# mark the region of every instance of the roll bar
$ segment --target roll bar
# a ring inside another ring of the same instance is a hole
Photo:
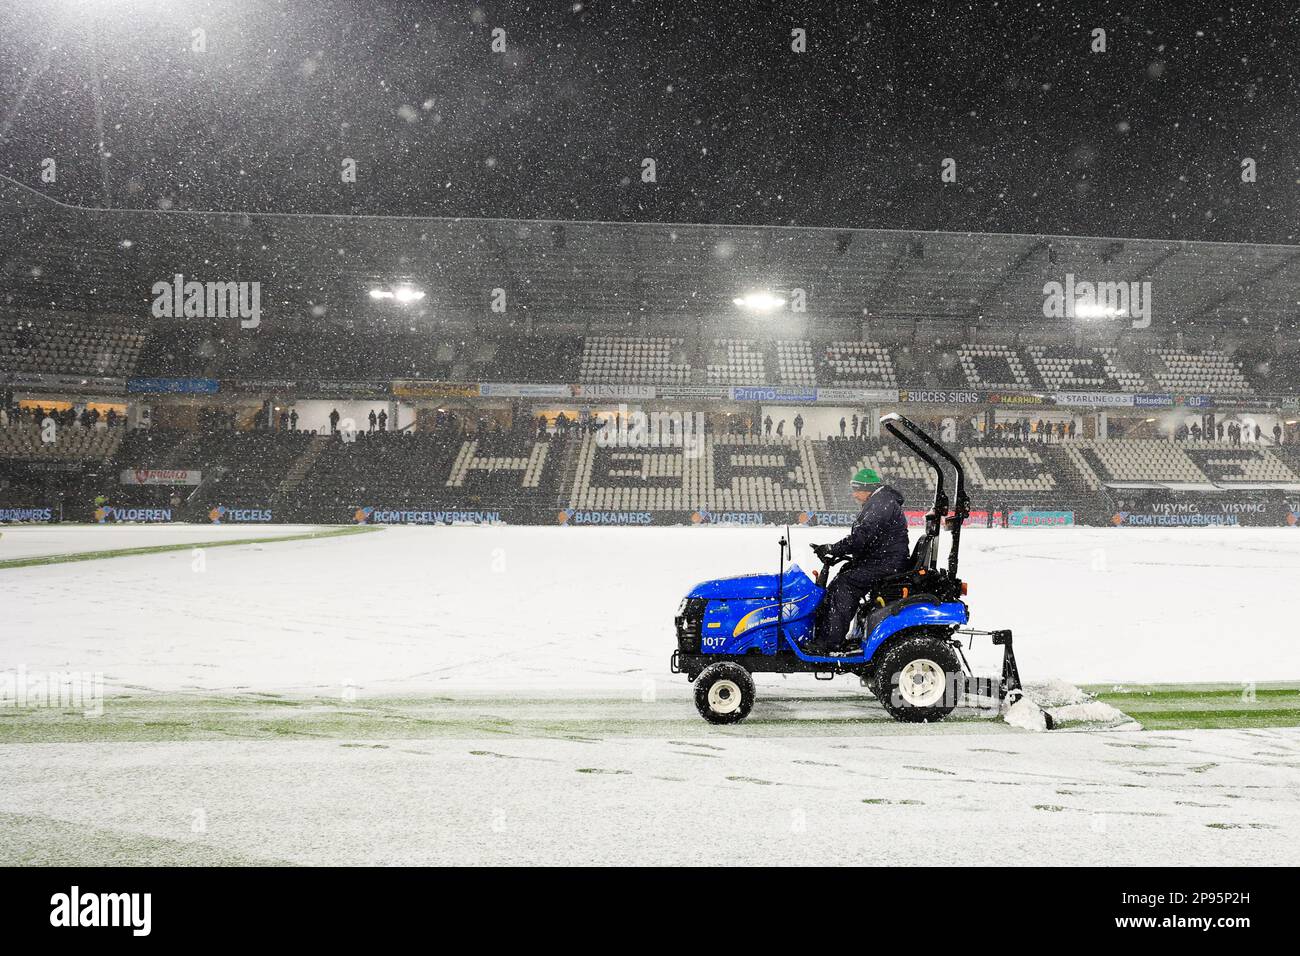
[[[936,491],[932,509],[926,516],[926,533],[934,542],[938,539],[941,519],[947,525],[952,538],[947,569],[953,577],[957,577],[961,528],[969,513],[969,497],[966,491],[964,470],[958,459],[915,423],[897,412],[881,416],[880,422],[891,434],[926,462],[936,473]],[[918,444],[918,440],[953,466],[955,473],[955,500],[952,514],[948,515],[949,500],[946,493],[943,469],[937,460]],[[932,569],[935,565],[933,550],[929,562]],[[907,429],[908,435],[899,429],[900,425]]]

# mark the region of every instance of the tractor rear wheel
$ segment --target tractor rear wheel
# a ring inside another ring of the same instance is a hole
[[[946,639],[933,636],[918,636],[905,639],[887,648],[876,667],[873,683],[874,693],[891,716],[901,722],[925,722],[942,720],[956,707],[964,688],[964,675],[956,652]]]
[[[752,677],[744,667],[732,662],[720,662],[708,666],[696,680],[694,695],[696,707],[704,719],[714,724],[729,724],[742,720],[750,713],[756,694]]]

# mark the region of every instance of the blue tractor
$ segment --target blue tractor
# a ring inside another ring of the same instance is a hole
[[[880,582],[864,598],[851,625],[844,649],[831,654],[811,655],[801,648],[812,635],[834,559],[825,561],[814,578],[786,559],[791,557],[788,535],[780,539],[779,573],[745,575],[707,581],[695,586],[681,602],[675,620],[677,647],[671,658],[672,673],[684,673],[694,684],[697,710],[710,723],[727,724],[745,719],[755,700],[754,672],[811,673],[822,680],[845,674],[858,676],[895,720],[909,722],[936,721],[947,717],[967,693],[1011,704],[1023,694],[1009,630],[981,631],[968,628],[967,585],[957,576],[961,530],[970,508],[960,461],[912,421],[893,413],[880,419],[884,428],[933,470],[936,482],[933,504],[905,571]],[[962,640],[980,636],[1004,648],[1001,678],[975,678],[963,652]],[[946,567],[938,564],[940,527],[948,528],[950,541]],[[956,472],[952,513],[941,459]]]

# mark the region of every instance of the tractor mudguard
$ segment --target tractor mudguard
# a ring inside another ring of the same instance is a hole
[[[864,644],[864,659],[870,660],[878,648],[889,638],[908,629],[930,627],[958,627],[968,623],[969,613],[967,606],[961,600],[940,603],[920,602],[906,604],[878,620]]]

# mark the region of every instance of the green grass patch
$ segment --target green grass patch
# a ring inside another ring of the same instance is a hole
[[[1205,683],[1201,684],[1094,685],[1083,688],[1096,697],[1131,716],[1149,730],[1262,728],[1300,726],[1300,682],[1267,682],[1250,685]]]
[[[378,531],[383,529],[377,527],[358,525],[325,529],[297,534],[171,544],[38,556],[0,560],[0,570],[27,567],[188,550],[194,548],[214,548],[241,545],[273,543],[334,537]]]

